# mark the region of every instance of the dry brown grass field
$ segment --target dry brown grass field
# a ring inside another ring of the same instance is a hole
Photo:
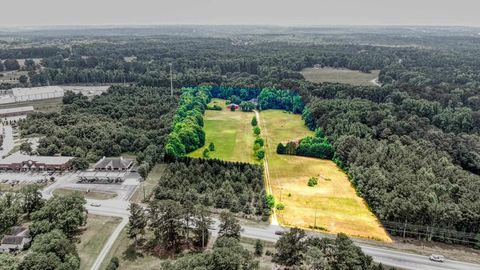
[[[370,211],[362,198],[357,195],[346,174],[331,161],[298,156],[278,155],[275,148],[278,143],[300,138],[314,134],[304,126],[300,115],[296,115],[277,110],[261,111],[260,118],[263,137],[267,139],[267,157],[271,188],[276,201],[285,204],[285,209],[277,212],[277,218],[280,224],[293,227],[309,228],[315,226],[323,228],[329,233],[337,233],[342,232],[352,236],[391,242],[390,238],[382,227],[374,214]],[[309,177],[318,177],[318,186],[310,187],[307,184]]]

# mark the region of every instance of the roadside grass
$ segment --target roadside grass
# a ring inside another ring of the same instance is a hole
[[[267,140],[267,155],[271,186],[276,202],[282,202],[285,206],[284,210],[277,210],[277,218],[280,224],[287,226],[309,229],[316,224],[316,228],[325,228],[327,232],[335,234],[342,232],[352,236],[391,242],[390,238],[380,224],[374,214],[370,212],[364,200],[357,195],[346,174],[331,161],[305,157],[284,155],[278,155],[275,150],[278,143],[297,139],[314,134],[304,124],[300,115],[291,114],[278,110],[269,110],[260,112],[260,122],[264,136]],[[314,176],[319,178],[318,185],[312,188],[307,185],[308,179]]]
[[[128,270],[132,269],[145,270],[153,270],[160,269],[160,264],[164,261],[158,257],[152,255],[143,251],[142,249],[138,249],[135,251],[129,238],[127,234],[127,228],[124,228],[114,243],[111,249],[105,258],[99,269],[103,270],[106,269],[110,261],[113,257],[117,257],[119,260],[119,265],[118,270]]]
[[[254,255],[254,259],[259,261],[259,269],[261,270],[265,270],[276,269],[276,265],[272,261],[272,256],[269,256],[265,254],[268,250],[269,251],[273,254],[276,252],[275,247],[275,243],[266,241],[262,241],[262,242],[264,246],[264,251],[262,256],[258,256],[258,257]],[[240,241],[243,247],[249,251],[253,254],[254,254],[255,248],[255,243],[257,239],[242,237]]]
[[[61,196],[70,195],[75,193],[79,193],[87,199],[104,200],[112,199],[116,197],[117,195],[116,193],[110,192],[102,192],[92,191],[88,192],[84,190],[70,189],[65,188],[61,188],[59,189],[55,189],[53,192],[54,195],[63,195]]]
[[[326,68],[306,68],[301,71],[301,73],[307,81],[318,83],[326,82],[341,83],[362,86],[375,86],[371,81],[379,77],[379,70],[374,70],[369,73],[364,73],[359,71],[346,69]]]
[[[251,120],[255,114],[252,112],[242,112],[240,109],[234,112],[231,111],[225,107],[225,100],[219,99],[212,99],[210,105],[216,104],[222,107],[221,111],[206,110],[204,117],[204,130],[206,134],[206,141],[205,146],[189,154],[188,156],[198,158],[203,157],[203,150],[208,147],[211,142],[213,142],[216,150],[209,153],[209,157],[229,161],[238,161],[252,163],[260,163],[254,156],[253,148],[255,137],[252,130]]]
[[[0,192],[18,192],[25,186],[29,185],[33,185],[33,184],[29,184],[21,183],[14,185],[9,184],[5,183],[0,183]],[[40,186],[38,187],[41,189],[42,189],[46,187],[52,183],[53,182],[50,182],[46,183],[35,183],[34,185]]]
[[[77,243],[77,247],[81,261],[80,270],[89,270],[94,263],[98,255],[106,242],[117,225],[120,223],[121,219],[114,217],[109,217],[89,214],[87,220],[87,224],[83,229],[83,233],[79,237],[79,242]]]
[[[63,98],[55,98],[51,99],[47,99],[31,101],[22,102],[18,102],[6,104],[2,104],[0,105],[0,109],[28,106],[33,106],[36,111],[45,112],[57,112],[61,110],[63,104],[62,99]]]
[[[166,167],[166,164],[156,164],[152,169],[148,175],[146,180],[140,184],[133,195],[130,200],[131,202],[140,203],[144,200],[144,196],[148,199],[151,195],[154,189],[157,184],[158,180],[163,173]]]

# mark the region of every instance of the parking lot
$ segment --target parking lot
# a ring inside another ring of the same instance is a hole
[[[49,182],[53,176],[53,180],[62,175],[58,173],[38,172],[0,172],[0,183],[3,184],[19,185],[38,184],[43,184]]]
[[[53,175],[55,178],[55,182],[44,189],[43,193],[48,196],[52,194],[55,189],[70,189],[74,190],[95,192],[114,193],[118,195],[112,200],[121,200],[125,201],[129,200],[135,191],[139,183],[140,176],[135,173],[131,173],[128,175],[123,183],[113,184],[85,183],[79,183],[79,178],[80,172],[60,174],[55,177],[55,174]]]

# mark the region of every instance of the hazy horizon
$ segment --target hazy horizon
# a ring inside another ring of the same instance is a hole
[[[251,0],[236,1],[218,0],[185,0],[167,1],[139,0],[132,2],[121,2],[113,0],[96,1],[92,0],[76,1],[49,0],[39,1],[30,0],[21,2],[11,1],[2,4],[2,10],[6,11],[0,17],[0,27],[86,26],[144,26],[167,25],[254,25],[277,26],[430,26],[457,26],[480,27],[480,16],[476,13],[480,8],[480,2],[473,0],[460,0],[448,3],[431,0],[412,0],[396,1],[366,0],[362,1],[350,0],[328,0],[324,1],[304,0],[298,0],[294,2],[280,2],[272,0],[255,1]]]

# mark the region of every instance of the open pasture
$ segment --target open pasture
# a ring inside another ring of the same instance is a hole
[[[297,139],[314,134],[303,123],[300,115],[296,115],[277,110],[269,110],[260,112],[260,121],[263,136],[267,141],[267,159],[271,189],[277,203],[281,203],[285,206],[284,210],[277,210],[277,219],[280,224],[293,227],[310,228],[315,227],[330,233],[338,233],[342,232],[352,236],[387,241],[391,241],[389,237],[375,216],[368,208],[363,199],[357,195],[346,174],[330,160],[324,160],[313,158],[276,154],[276,147],[278,143]],[[307,183],[310,177],[318,177],[318,184],[310,188]]]
[[[206,134],[206,141],[205,146],[189,154],[192,157],[202,157],[204,149],[208,147],[212,141],[215,146],[215,151],[210,151],[209,158],[213,158],[230,161],[238,161],[251,163],[258,162],[254,156],[253,148],[255,137],[252,130],[251,120],[255,114],[252,112],[242,112],[240,109],[233,112],[226,108],[225,104],[225,100],[219,99],[212,99],[210,105],[218,105],[222,107],[222,111],[206,110],[204,117],[204,130]]]

